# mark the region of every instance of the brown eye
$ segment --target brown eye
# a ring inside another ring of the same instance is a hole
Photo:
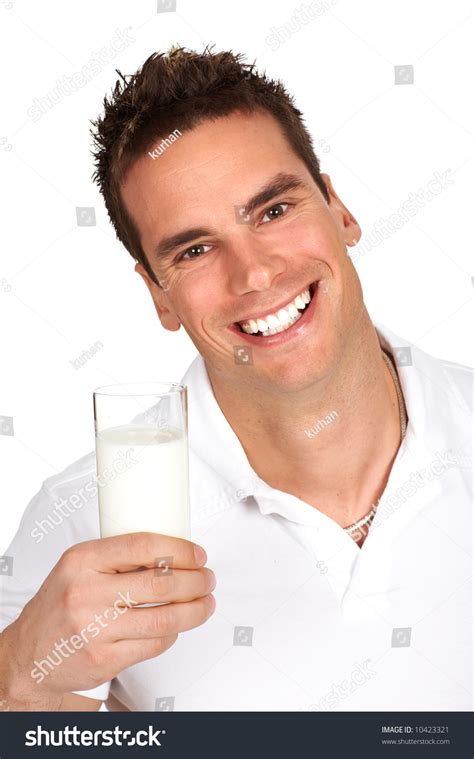
[[[204,248],[208,248],[211,246],[202,244],[198,244],[190,247],[183,252],[179,258],[182,260],[188,260],[199,257],[205,253]]]
[[[269,222],[264,220],[266,216],[270,218],[267,220],[272,221],[281,217],[285,214],[287,209],[288,209],[289,205],[288,203],[278,203],[267,210],[262,218],[262,223],[267,223]]]

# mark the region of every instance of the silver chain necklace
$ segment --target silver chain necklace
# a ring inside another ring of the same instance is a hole
[[[405,436],[407,424],[407,415],[401,388],[395,367],[391,358],[383,349],[382,355],[395,385],[397,396],[399,409],[400,425],[400,435],[402,441]],[[343,528],[345,532],[351,536],[362,527],[370,523],[375,515],[380,499],[374,505],[368,514],[347,527]]]

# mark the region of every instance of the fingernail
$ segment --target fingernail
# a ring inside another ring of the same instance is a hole
[[[212,591],[215,589],[216,585],[216,578],[215,573],[211,570],[209,570],[210,574],[211,574],[210,579],[210,591]]]
[[[207,559],[207,555],[203,548],[195,544],[194,548],[195,560],[198,565],[202,565],[206,563]]]

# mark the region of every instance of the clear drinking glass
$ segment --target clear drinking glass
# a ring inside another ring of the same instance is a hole
[[[108,537],[132,532],[147,531],[188,539],[190,535],[187,415],[187,387],[176,383],[143,382],[100,387],[93,393],[95,428],[97,476],[101,537]]]

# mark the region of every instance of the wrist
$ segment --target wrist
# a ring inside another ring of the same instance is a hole
[[[30,675],[27,666],[23,665],[18,654],[19,645],[19,637],[16,623],[13,623],[0,634],[0,711],[52,711],[59,710],[62,700],[62,695],[50,691],[34,682]]]

